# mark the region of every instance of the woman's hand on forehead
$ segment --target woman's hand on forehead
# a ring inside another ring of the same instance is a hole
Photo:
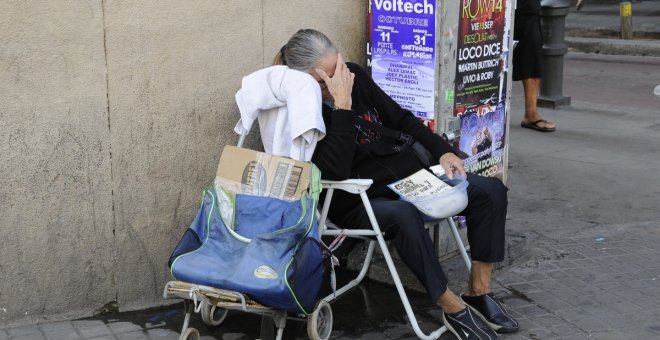
[[[351,94],[355,75],[350,71],[345,63],[341,54],[337,54],[337,61],[334,74],[330,77],[325,71],[319,68],[315,70],[318,75],[324,81],[338,108],[350,110],[352,103]]]

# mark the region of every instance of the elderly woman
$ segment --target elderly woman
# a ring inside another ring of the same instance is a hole
[[[519,325],[492,294],[490,282],[493,263],[504,259],[504,228],[507,206],[506,188],[499,180],[465,173],[463,162],[449,144],[422,124],[411,112],[403,109],[374,83],[368,74],[356,64],[344,62],[333,43],[322,32],[306,29],[297,32],[281,49],[274,62],[310,74],[318,81],[323,97],[323,116],[328,134],[317,145],[312,160],[320,168],[325,179],[340,180],[351,178],[370,178],[374,183],[367,192],[377,219],[387,239],[394,243],[399,255],[424,286],[430,296],[443,310],[443,320],[448,329],[460,339],[496,339],[496,332],[516,332]],[[447,279],[436,257],[432,241],[424,228],[423,215],[410,203],[400,200],[386,185],[416,172],[425,166],[409,147],[393,152],[377,152],[373,145],[386,145],[392,141],[376,131],[356,125],[356,117],[400,131],[411,136],[426,147],[451,178],[455,174],[468,176],[468,207],[460,214],[466,216],[473,263],[466,292],[459,297],[447,288]],[[336,192],[328,215],[335,224],[369,228],[368,216],[358,197],[342,192]]]

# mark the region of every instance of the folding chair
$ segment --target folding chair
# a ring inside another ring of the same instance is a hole
[[[395,266],[383,235],[374,214],[366,192],[372,183],[371,179],[351,179],[342,181],[333,181],[321,180],[323,187],[327,191],[319,222],[319,227],[322,235],[356,237],[368,240],[368,245],[364,261],[357,277],[339,289],[333,294],[326,296],[323,300],[330,302],[342,294],[361,283],[367,273],[375,247],[379,246],[407,315],[416,334],[421,339],[427,340],[439,338],[447,329],[444,325],[427,335],[420,328]],[[342,229],[332,228],[328,226],[327,216],[332,198],[333,193],[336,189],[359,195],[369,217],[373,229]],[[436,221],[445,219],[449,225],[463,260],[469,271],[471,267],[471,262],[452,216],[447,216]]]

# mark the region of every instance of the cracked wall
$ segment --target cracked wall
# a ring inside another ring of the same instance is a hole
[[[166,264],[170,252],[195,215],[203,188],[212,180],[222,146],[238,141],[232,129],[239,115],[233,98],[243,76],[270,63],[275,52],[298,28],[309,27],[325,31],[350,60],[363,64],[367,5],[361,1],[222,1],[202,0],[172,3],[152,0],[136,2],[106,0],[29,2],[11,0],[0,2],[0,169],[0,296],[0,327],[91,315],[114,300],[121,311],[166,303],[160,294],[169,276]],[[253,136],[248,145],[258,146]]]

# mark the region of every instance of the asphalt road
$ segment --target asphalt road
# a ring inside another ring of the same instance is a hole
[[[660,156],[660,98],[653,94],[655,88],[660,82],[660,58],[569,53],[565,59],[563,95],[572,96],[572,105],[553,109],[539,109],[546,119],[555,121],[558,127],[554,133],[540,133],[519,127],[523,112],[522,89],[520,82],[514,82],[511,107],[509,175],[510,195],[510,227],[514,230],[545,229],[549,231],[561,229],[571,230],[580,224],[607,224],[652,221],[660,221]]]
[[[660,85],[660,57],[623,56],[591,54],[570,53],[565,56],[564,63],[564,95],[571,96],[572,100],[583,101],[599,104],[642,109],[655,111],[660,114],[660,97],[654,95],[654,88]]]

